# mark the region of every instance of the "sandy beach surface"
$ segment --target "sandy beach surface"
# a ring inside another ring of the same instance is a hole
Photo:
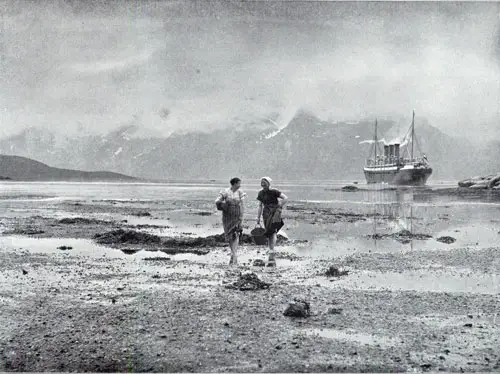
[[[266,259],[265,247],[253,245],[247,236],[240,249],[240,267],[228,267],[229,253],[221,238],[221,218],[213,203],[220,185],[126,186],[4,183],[0,192],[0,371],[180,372],[313,372],[500,371],[500,288],[499,284],[500,264],[500,195],[478,191],[464,195],[452,189],[365,191],[344,192],[335,186],[283,186],[291,201],[284,211],[285,229],[278,250],[278,268],[252,266],[254,259]],[[270,287],[253,291],[230,288],[244,272],[253,272]],[[311,315],[304,318],[287,317],[282,313],[295,298],[309,302]],[[245,233],[250,233],[256,212],[256,201],[249,201],[245,217]],[[330,266],[343,274],[325,275]],[[258,186],[249,186],[247,193],[256,194]]]

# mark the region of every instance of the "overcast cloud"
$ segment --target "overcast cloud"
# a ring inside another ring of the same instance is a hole
[[[180,128],[209,130],[255,119],[272,118],[281,126],[286,125],[298,108],[309,109],[324,119],[341,120],[368,116],[411,115],[412,108],[442,130],[481,138],[500,134],[500,3],[415,3],[397,2],[383,3],[200,1],[109,2],[101,1],[18,2],[12,1],[0,2],[1,20],[0,107],[3,111],[0,135],[12,133],[25,126],[45,126],[52,129],[70,132],[82,127],[91,132],[103,132],[133,119],[143,127],[166,135]]]

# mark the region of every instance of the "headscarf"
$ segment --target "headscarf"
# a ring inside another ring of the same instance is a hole
[[[261,181],[263,180],[267,182],[269,186],[271,186],[272,180],[270,177],[263,177],[262,176]]]

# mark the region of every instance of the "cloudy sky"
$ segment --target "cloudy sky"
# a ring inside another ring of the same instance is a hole
[[[116,1],[13,1],[0,1],[1,22],[0,49],[0,107],[2,111],[0,135],[12,133],[25,126],[44,126],[66,132],[81,131],[100,132],[131,122],[166,135],[179,128],[212,129],[252,120],[273,119],[283,127],[300,107],[308,109],[324,119],[336,120],[389,115],[410,117],[412,109],[444,131],[477,137],[487,137],[500,133],[500,3],[354,2],[350,3],[307,1]]]

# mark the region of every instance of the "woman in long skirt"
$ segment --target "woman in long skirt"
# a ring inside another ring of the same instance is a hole
[[[260,225],[260,217],[262,216],[264,223],[265,231],[264,235],[268,237],[268,245],[269,249],[268,254],[268,262],[267,266],[272,267],[276,266],[275,253],[274,249],[276,244],[278,231],[282,228],[284,224],[281,216],[282,208],[287,201],[288,197],[277,189],[271,189],[272,178],[264,177],[261,180],[261,185],[262,189],[258,194],[257,198],[260,202],[257,218],[257,225]]]
[[[242,233],[243,207],[243,201],[246,195],[240,188],[241,184],[241,180],[236,177],[230,180],[231,186],[225,190],[221,192],[215,202],[218,210],[222,210],[222,218],[225,236],[231,250],[230,265],[238,265],[237,252],[239,244],[239,240]]]

